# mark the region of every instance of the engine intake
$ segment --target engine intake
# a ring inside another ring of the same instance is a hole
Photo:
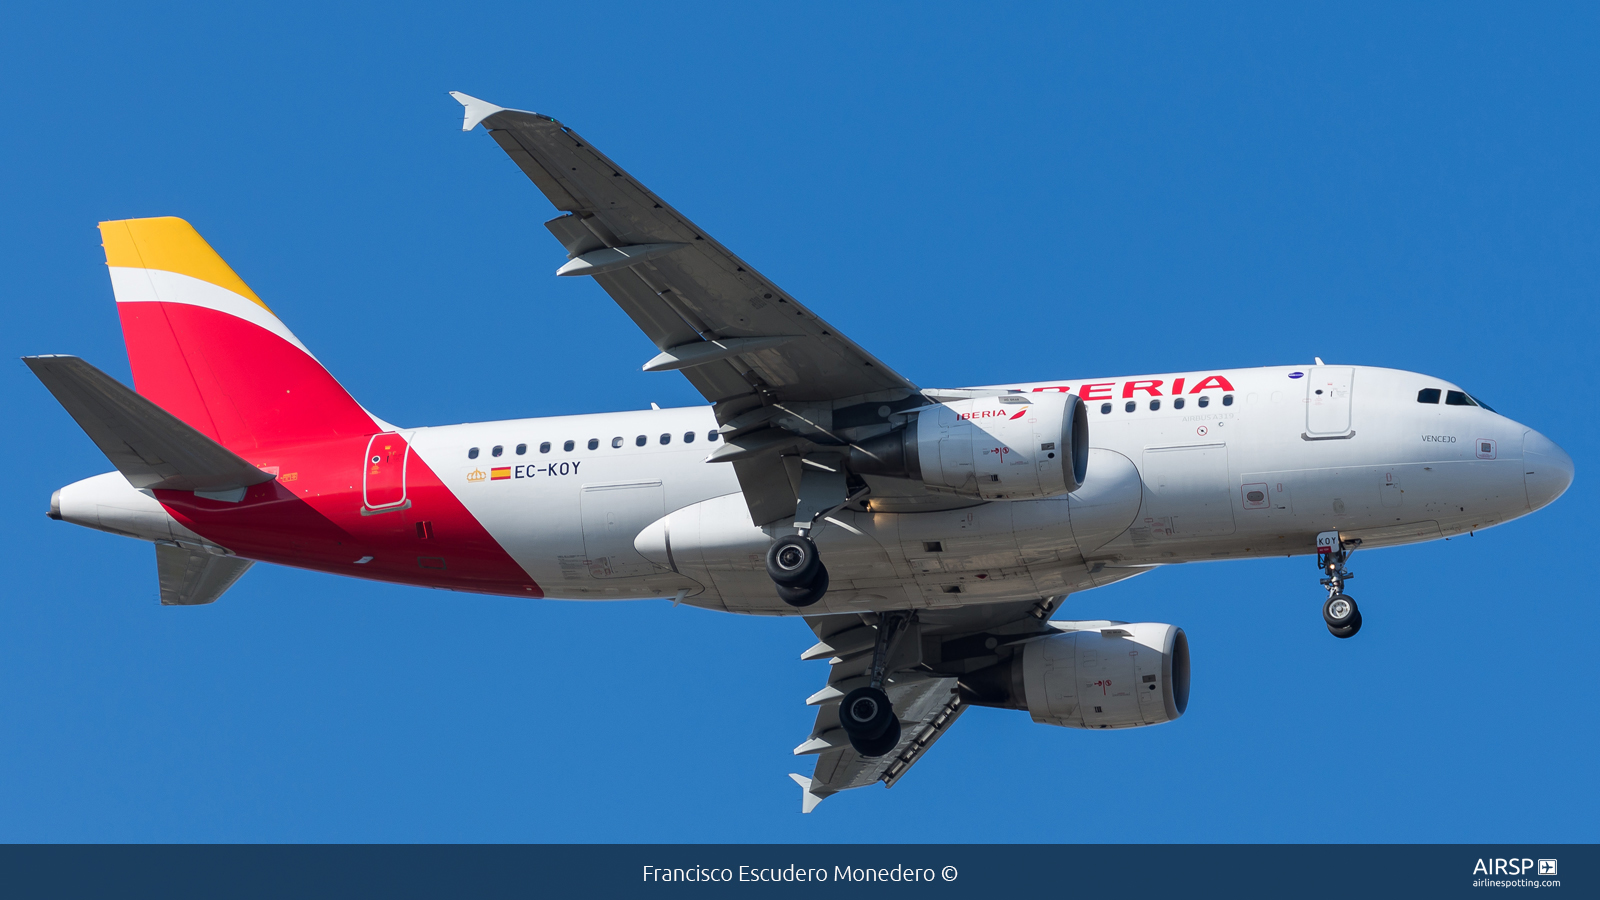
[[[1067,494],[1081,487],[1086,476],[1089,445],[1087,414],[1083,402],[1075,394],[1012,394],[955,401],[923,409],[909,425],[851,448],[849,466],[858,473],[918,479],[931,489],[989,500],[1037,499]]]
[[[1139,727],[1163,723],[1179,718],[1187,708],[1190,680],[1190,662],[1187,638],[1181,627],[1157,623],[1135,623],[1057,634],[1023,643],[1007,661],[960,677],[963,699],[975,705],[1028,710],[1035,722],[1087,729]]]

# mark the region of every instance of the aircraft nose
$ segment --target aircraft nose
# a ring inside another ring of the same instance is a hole
[[[1551,503],[1565,492],[1572,482],[1574,475],[1574,465],[1571,456],[1539,432],[1530,430],[1524,434],[1523,449],[1526,493],[1530,509],[1538,509]]]

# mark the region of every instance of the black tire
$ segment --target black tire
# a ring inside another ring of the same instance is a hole
[[[897,720],[890,701],[885,692],[880,689],[869,687],[860,687],[848,693],[841,703],[839,710],[840,723],[855,746],[857,741],[877,739]]]
[[[778,585],[788,587],[803,587],[812,583],[821,564],[815,543],[808,538],[797,535],[791,535],[779,539],[769,547],[766,558],[766,567],[770,578]]]
[[[1362,621],[1359,611],[1357,611],[1351,623],[1342,627],[1337,627],[1329,626],[1330,633],[1337,638],[1343,639],[1347,639],[1354,636],[1361,629]]]
[[[1360,615],[1358,606],[1353,598],[1343,594],[1336,594],[1329,597],[1323,607],[1323,615],[1326,625],[1331,629],[1340,629],[1348,627],[1359,620]]]
[[[866,739],[850,738],[851,744],[858,754],[865,758],[876,758],[881,757],[891,752],[898,746],[902,733],[901,725],[898,720],[892,718],[884,732],[876,738]]]
[[[828,570],[819,563],[815,579],[811,584],[801,587],[790,587],[782,585],[776,585],[777,594],[784,602],[792,607],[799,608],[810,606],[822,598],[829,586]]]

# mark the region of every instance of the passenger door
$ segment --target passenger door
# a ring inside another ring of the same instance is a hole
[[[1352,407],[1353,367],[1320,366],[1309,369],[1307,381],[1306,437],[1316,439],[1323,439],[1347,437],[1353,434]]]
[[[374,434],[369,440],[363,462],[363,513],[403,508],[407,505],[406,484],[406,468],[409,455],[409,443],[404,435],[394,432]]]

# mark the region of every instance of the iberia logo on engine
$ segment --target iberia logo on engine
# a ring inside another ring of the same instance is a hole
[[[1004,409],[988,410],[981,410],[956,414],[958,420],[969,420],[993,417],[1007,417],[1014,420],[1020,418],[1028,412],[1028,408],[1024,407],[1013,415]]]

